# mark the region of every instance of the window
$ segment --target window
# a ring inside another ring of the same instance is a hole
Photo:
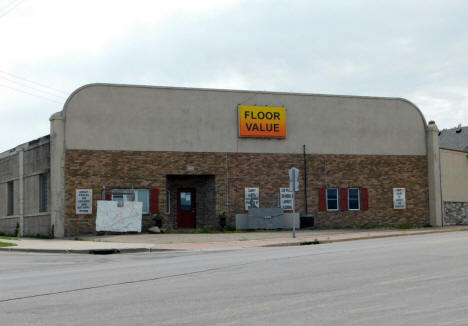
[[[11,181],[7,183],[7,215],[9,216],[14,215],[14,188],[13,181]]]
[[[183,211],[188,211],[192,210],[192,203],[191,192],[180,192],[180,209]]]
[[[48,210],[49,187],[49,178],[48,174],[43,174],[39,176],[39,188],[40,186],[39,193],[39,201],[40,199],[39,206],[39,211],[42,212],[47,212]]]
[[[149,214],[149,190],[147,189],[136,189],[135,192],[135,201],[143,202],[142,203],[142,213],[145,214]]]
[[[119,189],[114,189],[112,193],[112,201],[133,201],[142,202],[142,214],[149,214],[149,189],[137,189],[133,190]]]
[[[351,210],[360,210],[360,193],[359,188],[348,188],[348,209]]]
[[[338,210],[338,189],[336,188],[328,188],[326,192],[327,198],[327,210],[331,211],[335,211]]]

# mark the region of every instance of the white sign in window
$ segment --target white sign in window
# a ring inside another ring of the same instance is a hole
[[[75,200],[76,206],[76,210],[75,210],[77,215],[91,215],[92,213],[92,189],[76,189],[76,202]]]
[[[247,210],[247,211],[251,208],[259,208],[259,188],[245,188],[245,210]]]
[[[393,188],[393,203],[394,209],[405,209],[406,207],[406,203],[405,188]]]
[[[281,208],[285,209],[286,210],[293,210],[293,192],[288,188],[280,188],[280,202]]]

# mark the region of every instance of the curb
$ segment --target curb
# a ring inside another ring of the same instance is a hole
[[[314,243],[315,240],[307,240],[285,243],[281,243],[264,245],[259,247],[276,247],[297,246],[312,245],[333,243],[338,242],[344,242],[358,240],[376,239],[396,237],[410,236],[432,234],[440,233],[457,232],[463,232],[468,231],[468,227],[458,229],[454,230],[433,230],[423,231],[415,233],[404,233],[385,235],[377,235],[362,237],[350,238],[344,239],[340,239],[332,240],[334,239],[321,240],[317,239],[320,243]]]
[[[0,248],[0,251],[17,252],[40,253],[70,254],[84,254],[105,255],[109,254],[132,253],[153,252],[160,251],[168,251],[163,249],[156,250],[149,248],[132,248],[120,249],[116,248],[98,249],[44,249],[24,248],[7,247],[3,248]]]
[[[4,247],[0,248],[0,251],[15,252],[43,253],[62,254],[84,254],[103,255],[129,253],[149,253],[177,251],[182,252],[199,251],[204,249],[195,250],[176,248],[151,248],[145,247],[123,248],[87,249],[47,249],[25,248],[19,248],[15,246],[10,247]],[[420,235],[454,232],[461,232],[468,231],[468,226],[455,229],[424,230],[412,233],[406,232],[393,234],[381,235],[376,234],[371,236],[362,236],[353,238],[331,239],[321,240],[317,237],[319,243],[315,243],[315,239],[304,239],[291,242],[283,242],[254,246],[249,248],[283,247],[290,246],[300,246],[322,244],[360,240],[375,239],[397,237]],[[233,249],[246,249],[244,248],[228,248],[228,250]]]

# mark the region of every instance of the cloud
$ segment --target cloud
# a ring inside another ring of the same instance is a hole
[[[467,93],[468,83],[468,43],[466,39],[468,24],[463,14],[468,8],[464,1],[308,1],[251,0],[247,1],[83,1],[77,2],[46,0],[25,2],[0,21],[0,37],[5,45],[0,53],[0,70],[4,70],[70,93],[79,86],[92,82],[101,82],[302,92],[315,93],[404,97],[418,105],[429,120],[434,119],[441,128],[468,123]],[[14,146],[22,139],[32,139],[48,132],[48,116],[62,108],[60,104],[0,87],[1,112],[9,111],[9,121],[2,119],[0,123],[0,151]],[[27,127],[35,124],[37,120],[44,121],[38,129]],[[13,122],[16,126],[13,131],[8,128]],[[34,113],[29,117],[23,112]],[[6,82],[0,78],[0,85]]]

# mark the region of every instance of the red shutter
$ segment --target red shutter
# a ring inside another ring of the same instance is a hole
[[[105,200],[109,200],[108,201],[112,200],[112,189],[108,189],[107,191],[106,189],[105,196]]]
[[[340,207],[341,211],[347,211],[348,209],[348,189],[346,188],[340,188]]]
[[[361,210],[368,210],[369,206],[368,201],[369,196],[368,195],[368,189],[366,188],[361,188]]]
[[[321,188],[320,190],[319,188],[319,211],[326,211],[326,190],[325,188]]]
[[[150,192],[150,210],[151,214],[159,213],[159,189],[151,189]]]

